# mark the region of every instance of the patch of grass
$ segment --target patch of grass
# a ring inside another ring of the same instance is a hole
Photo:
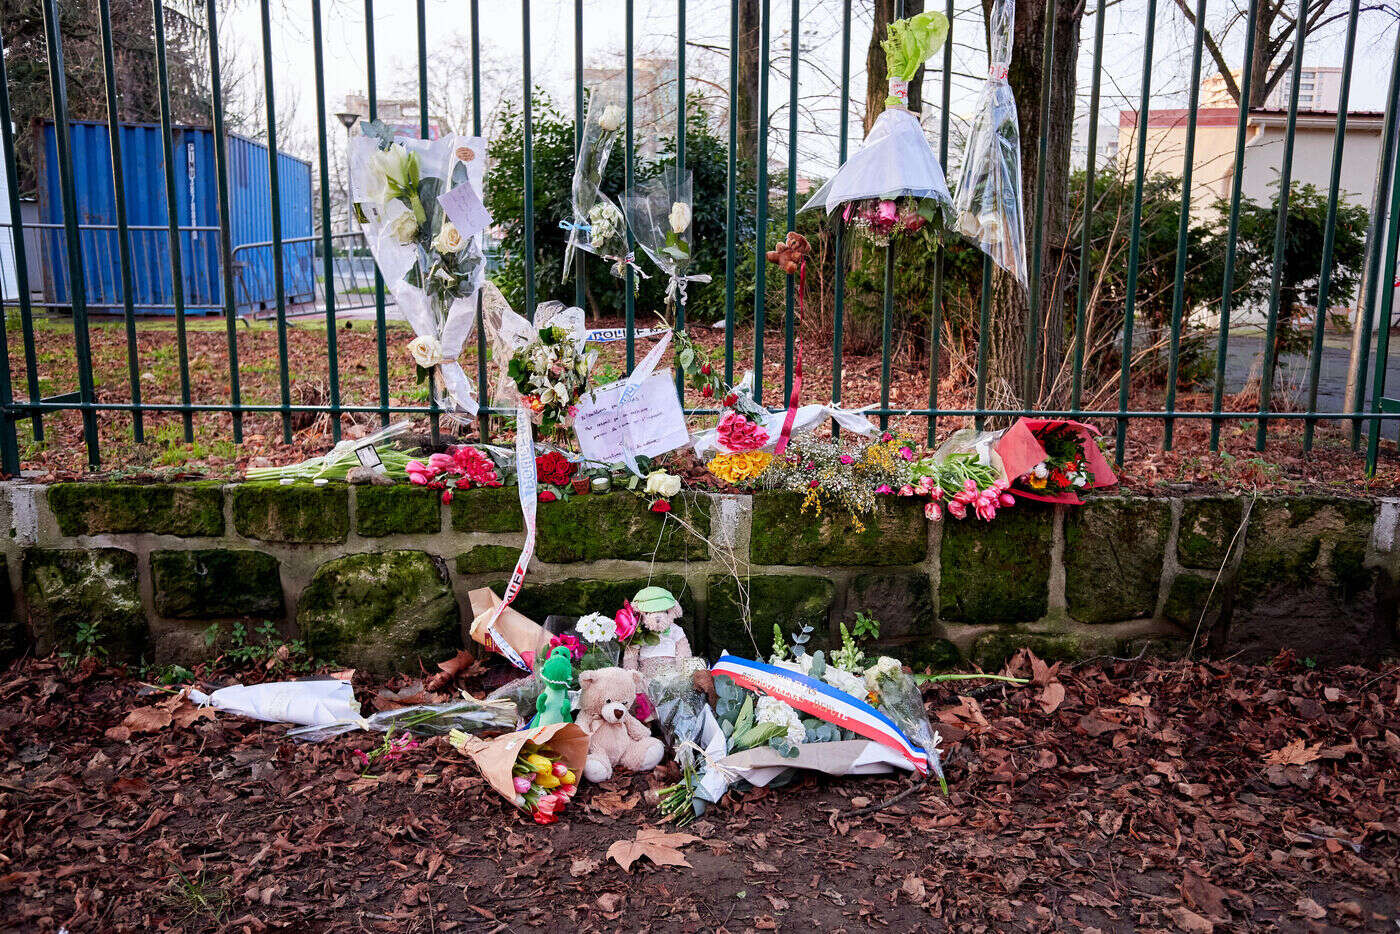
[[[184,912],[181,922],[196,918],[202,918],[217,924],[225,923],[233,905],[233,898],[224,887],[224,879],[210,879],[203,870],[194,878],[190,878],[177,868],[166,897],[173,910]]]

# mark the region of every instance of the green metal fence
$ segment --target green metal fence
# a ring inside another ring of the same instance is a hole
[[[1306,411],[1283,410],[1275,405],[1274,338],[1278,322],[1303,51],[1307,48],[1310,0],[1297,0],[1273,273],[1264,327],[1264,365],[1257,412],[1225,409],[1226,365],[1235,299],[1235,250],[1250,107],[1238,107],[1212,403],[1208,409],[1178,410],[1176,390],[1185,302],[1187,230],[1208,0],[1195,0],[1188,116],[1171,309],[1169,361],[1162,409],[1130,408],[1157,0],[1146,0],[1126,290],[1116,408],[1084,409],[1085,328],[1093,262],[1088,221],[1072,232],[1062,251],[1078,264],[1074,275],[1047,265],[1041,220],[1046,208],[1047,134],[1037,140],[1038,159],[1026,166],[1027,216],[1034,218],[1029,239],[1032,282],[1062,277],[1073,292],[1069,403],[1057,410],[1038,409],[1029,394],[1020,407],[988,408],[988,339],[978,341],[973,407],[940,406],[945,247],[938,246],[933,274],[927,406],[921,408],[891,406],[892,342],[895,340],[895,247],[886,248],[880,340],[883,353],[878,404],[869,411],[882,420],[913,416],[925,421],[931,443],[940,420],[1040,415],[1095,419],[1116,429],[1113,443],[1120,463],[1130,420],[1149,420],[1163,424],[1162,444],[1169,449],[1179,420],[1210,420],[1210,445],[1218,448],[1222,425],[1251,419],[1256,425],[1256,447],[1267,445],[1271,422],[1303,421],[1303,448],[1311,448],[1316,423],[1324,418],[1350,420],[1354,447],[1364,433],[1369,465],[1375,466],[1382,421],[1397,247],[1400,246],[1400,67],[1392,68],[1387,91],[1379,177],[1382,179],[1370,214],[1359,324],[1363,377],[1341,411],[1320,411],[1317,403],[1348,111],[1361,13],[1360,0],[1349,0],[1324,239],[1318,250],[1320,286],[1309,351]],[[427,406],[391,405],[384,286],[376,273],[377,404],[345,404],[341,397],[329,184],[320,185],[320,252],[324,263],[325,342],[329,362],[329,403],[293,404],[288,365],[288,305],[282,288],[285,244],[277,210],[271,211],[278,356],[278,402],[244,402],[239,379],[236,284],[229,236],[230,222],[224,103],[216,93],[211,104],[218,174],[218,232],[229,361],[227,396],[216,401],[194,401],[191,386],[179,250],[171,253],[181,400],[177,403],[142,402],[135,309],[132,299],[130,235],[123,200],[109,0],[97,0],[121,247],[126,345],[130,374],[129,400],[99,402],[94,380],[63,67],[64,37],[59,34],[59,0],[43,0],[49,78],[55,126],[78,392],[42,399],[36,375],[34,304],[30,300],[17,186],[9,186],[20,291],[18,305],[27,378],[27,398],[16,399],[9,366],[0,369],[0,466],[10,475],[19,471],[18,423],[42,438],[44,414],[80,412],[89,464],[99,466],[98,417],[103,412],[129,414],[138,441],[143,435],[143,414],[180,413],[187,441],[197,413],[232,413],[232,441],[242,442],[245,414],[279,416],[283,439],[292,440],[292,414],[328,412],[338,438],[342,414],[372,413],[384,420],[397,413],[428,414],[435,432],[440,414],[431,401]],[[790,0],[785,197],[769,202],[770,125],[766,117],[757,122],[754,338],[755,399],[785,402],[794,380],[795,294],[790,276],[781,306],[784,347],[782,400],[764,386],[764,334],[778,323],[771,320],[761,253],[774,234],[796,227],[798,173],[798,95],[805,62],[800,59],[801,0]],[[740,2],[730,0],[727,230],[725,245],[725,376],[732,381],[736,360],[736,275],[745,244],[736,243]],[[1085,49],[1055,49],[1053,31],[1045,31],[1039,48],[1018,48],[1018,56],[1039,56],[1045,65],[1064,55],[1087,56],[1091,64],[1085,204],[1092,204],[1104,72],[1105,5],[1084,10]],[[274,204],[278,201],[277,122],[270,0],[259,0],[269,182]],[[534,231],[557,218],[535,218],[531,106],[524,107],[524,216],[525,309],[533,309],[536,293]],[[164,198],[176,204],[163,0],[152,0],[152,33],[159,69],[161,127],[166,141]],[[838,226],[835,276],[831,399],[866,404],[875,400],[843,398],[843,338],[847,296],[842,241],[850,235]],[[322,179],[330,178],[321,0],[308,0],[316,62],[317,169]],[[635,0],[621,0],[627,94],[624,164],[629,189],[636,179],[634,88]],[[849,153],[852,0],[841,4],[839,158]],[[949,112],[955,35],[971,20],[955,21],[954,35],[927,71],[941,86],[939,154],[945,167],[949,158]],[[774,0],[759,0],[758,114],[769,115],[771,103],[768,79],[775,17]],[[412,4],[417,37],[417,77],[421,135],[430,133],[426,0]],[[479,135],[484,115],[481,107],[480,3],[470,0],[462,14],[471,33],[472,128]],[[584,108],[584,3],[573,0],[575,148]],[[1039,288],[1031,288],[1026,316],[1026,372],[1033,374],[1044,346],[1045,314]],[[0,61],[0,140],[10,178],[18,177],[7,77]],[[531,0],[520,0],[520,88],[529,102],[532,88]],[[363,0],[369,117],[376,118],[374,0]],[[676,0],[677,101],[686,101],[687,0]],[[206,0],[209,66],[213,87],[221,87],[217,2]],[[991,333],[993,265],[983,260],[979,306],[979,337]],[[627,271],[625,315],[627,368],[634,363],[636,310],[631,269]],[[1049,68],[1038,101],[1019,101],[1022,111],[1038,106],[1040,127],[1050,107]],[[677,163],[686,166],[685,106],[677,107]],[[487,381],[484,335],[478,327],[477,378]],[[1243,61],[1252,61],[1256,30],[1247,27]],[[1242,68],[1241,99],[1250,100],[1251,69]],[[1068,0],[1046,0],[1044,23]],[[1373,317],[1379,321],[1374,362],[1369,357]],[[170,210],[170,242],[179,242],[176,211]],[[0,352],[9,363],[8,335],[0,328]],[[1248,23],[1257,19],[1260,0],[1249,0]],[[586,287],[581,275],[573,294],[581,305]],[[723,10],[722,2],[691,5],[706,11]],[[676,308],[676,327],[685,326],[686,307]],[[952,0],[945,0],[950,21],[955,20]]]

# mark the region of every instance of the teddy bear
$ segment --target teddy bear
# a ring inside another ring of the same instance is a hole
[[[666,589],[655,586],[648,586],[639,591],[623,612],[631,611],[635,618],[635,625],[639,626],[650,636],[644,640],[635,640],[627,647],[623,660],[623,668],[639,671],[647,680],[673,668],[689,668],[695,666],[687,637],[677,622],[683,611],[677,599]]]
[[[588,756],[583,772],[586,779],[595,783],[610,780],[616,768],[631,771],[649,771],[659,764],[664,754],[664,745],[630,712],[633,701],[645,684],[642,673],[613,667],[584,671],[579,674],[580,691],[580,708],[575,723],[590,736]]]

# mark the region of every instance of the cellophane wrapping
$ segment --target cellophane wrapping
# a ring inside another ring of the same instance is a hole
[[[1026,287],[1027,278],[1019,122],[1014,95],[1007,79],[1011,57],[1015,7],[1014,0],[996,0],[990,16],[990,63],[988,76],[979,97],[968,136],[955,201],[957,231],[969,238],[998,265]]]
[[[613,200],[601,192],[601,185],[612,149],[622,131],[625,99],[621,86],[615,82],[606,82],[589,90],[589,103],[572,182],[572,220],[567,223],[569,235],[564,264],[565,275],[571,268],[578,251],[592,253],[610,260],[613,274],[622,278],[628,261],[625,216]]]

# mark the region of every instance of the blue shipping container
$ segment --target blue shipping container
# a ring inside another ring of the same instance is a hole
[[[131,249],[134,303],[139,314],[174,313],[164,175],[164,138],[159,124],[122,124],[121,129],[123,172]],[[223,312],[223,289],[220,265],[218,205],[213,133],[207,128],[177,127],[172,130],[185,307],[189,313]],[[93,312],[120,312],[124,306],[108,128],[104,122],[72,122],[70,126],[87,302]],[[228,136],[230,208],[236,294],[240,312],[275,306],[267,147],[242,136]],[[315,300],[311,164],[279,152],[278,157],[285,293],[288,305]],[[45,295],[51,303],[69,302],[67,248],[53,123],[45,123],[39,194],[43,241]]]

